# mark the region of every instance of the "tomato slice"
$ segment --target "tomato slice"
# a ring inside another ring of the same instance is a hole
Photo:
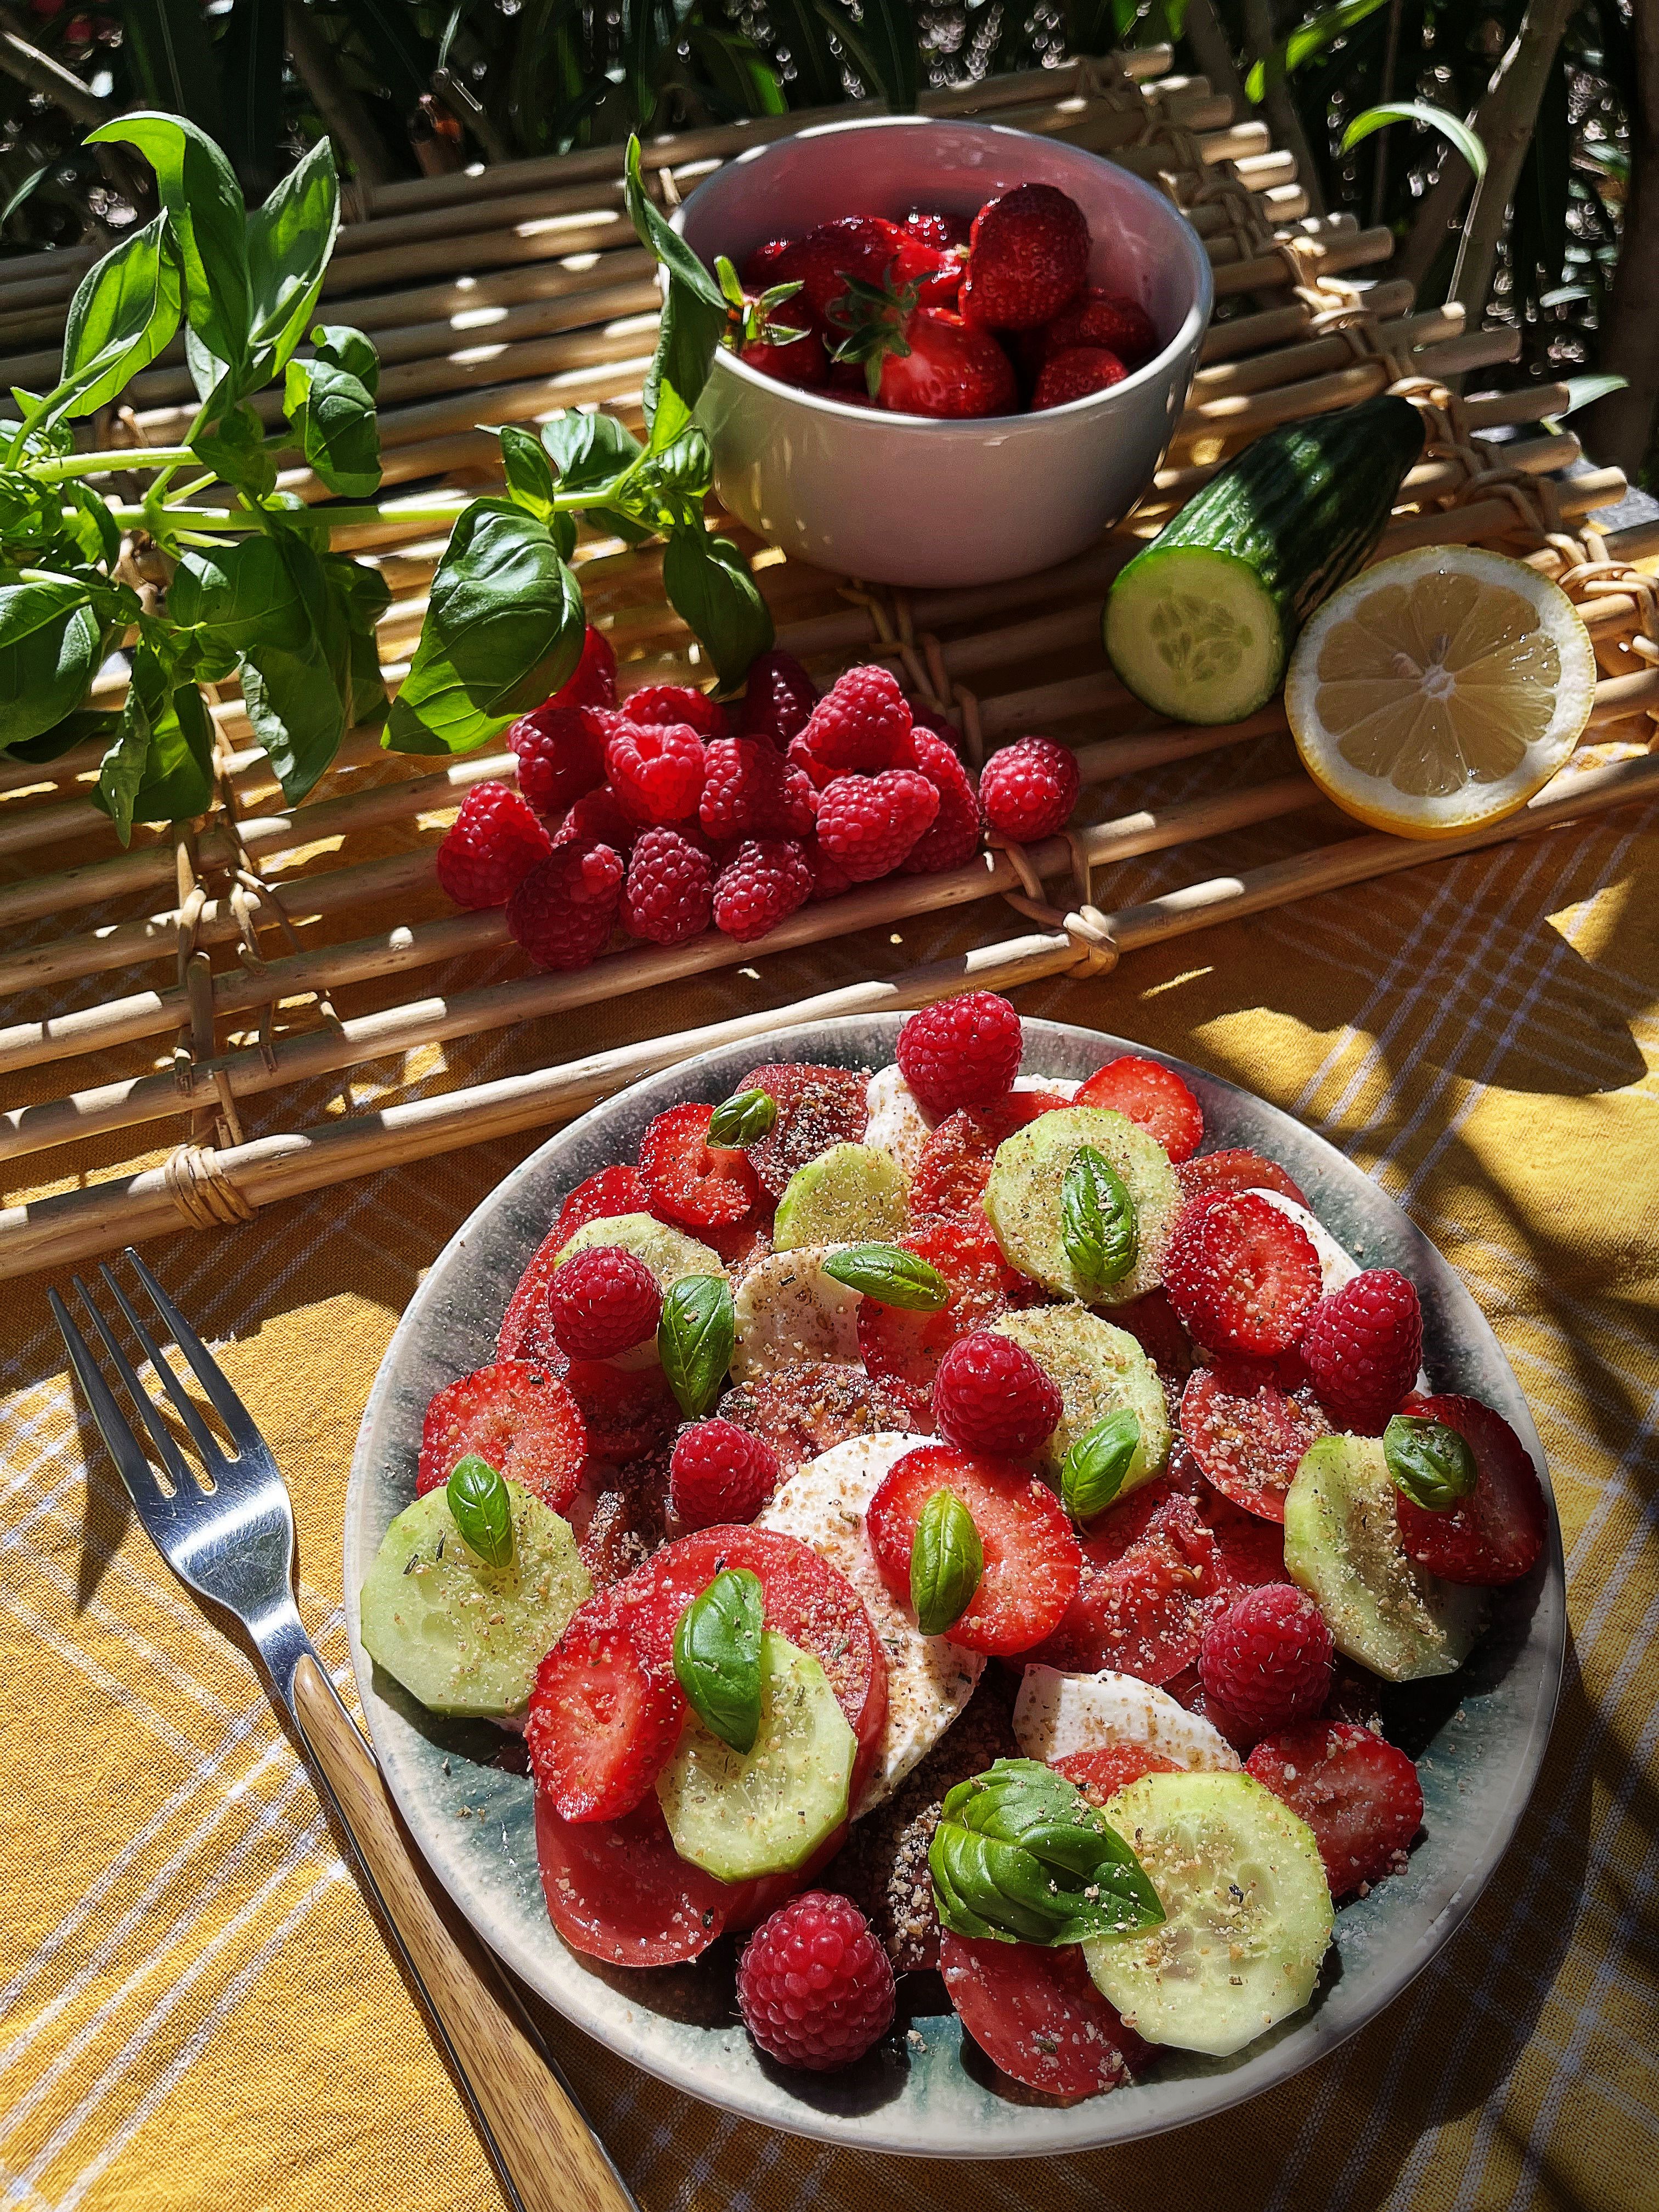
[[[940,1967],[946,1989],[968,2033],[1000,2069],[1030,2088],[1072,2101],[1123,2086],[1148,2055],[1146,2046],[1093,1985],[1078,1946],[1044,1947],[962,1937],[945,1930],[940,1940]]]
[[[641,1968],[679,1963],[696,1958],[725,1930],[755,1910],[758,1894],[773,1887],[772,1878],[726,1885],[678,1855],[654,1792],[622,1819],[576,1824],[560,1818],[545,1790],[536,1792],[536,1838],[544,1895],[553,1927],[573,1949],[614,1964]]]
[[[1194,1373],[1184,1387],[1180,1413],[1182,1432],[1210,1483],[1235,1505],[1265,1520],[1283,1523],[1285,1496],[1304,1455],[1315,1441],[1332,1431],[1310,1384],[1289,1392],[1282,1388],[1274,1368],[1266,1363],[1239,1359],[1222,1361]]]
[[[1499,1414],[1477,1400],[1454,1395],[1407,1398],[1401,1412],[1449,1425],[1464,1437],[1474,1454],[1478,1473],[1474,1492],[1446,1512],[1430,1512],[1403,1494],[1395,1498],[1400,1530],[1406,1550],[1415,1561],[1444,1579],[1476,1585],[1502,1585],[1518,1579],[1532,1569],[1548,1536],[1548,1511],[1537,1473],[1521,1440]]]

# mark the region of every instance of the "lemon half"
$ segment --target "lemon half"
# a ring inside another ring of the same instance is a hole
[[[1589,635],[1571,601],[1555,584],[1521,562],[1481,549],[1452,545],[1411,551],[1377,563],[1337,591],[1307,624],[1291,657],[1284,694],[1291,728],[1306,771],[1333,801],[1369,825],[1421,840],[1451,836],[1516,811],[1563,766],[1586,726],[1598,673]]]

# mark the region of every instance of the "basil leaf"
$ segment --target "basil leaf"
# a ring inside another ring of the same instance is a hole
[[[455,526],[431,587],[428,611],[410,671],[392,712],[385,742],[396,750],[422,753],[462,752],[478,746],[558,689],[576,666],[586,629],[580,592],[547,526],[505,499],[484,499],[465,510]]]
[[[113,741],[121,720],[118,712],[77,709],[35,738],[22,741],[6,749],[11,757],[32,763],[47,763],[79,745],[95,742],[106,746]]]
[[[720,1147],[738,1148],[757,1141],[770,1131],[777,1118],[776,1100],[762,1089],[753,1089],[734,1095],[715,1106],[707,1132],[708,1144]]]
[[[251,343],[260,381],[282,372],[300,341],[317,303],[337,239],[340,218],[338,180],[331,141],[325,132],[246,221],[246,235],[252,318]]]
[[[503,469],[509,496],[518,505],[543,522],[551,522],[556,487],[550,459],[542,443],[519,425],[507,424],[498,429]]]
[[[319,325],[311,333],[315,359],[356,377],[372,397],[377,394],[380,362],[376,347],[364,332],[352,326]]]
[[[734,1310],[731,1287],[724,1276],[688,1275],[673,1283],[664,1295],[657,1339],[662,1369],[687,1419],[697,1419],[714,1407],[730,1367],[735,1340]]]
[[[383,678],[376,626],[391,603],[391,591],[383,574],[345,556],[325,552],[320,559],[334,625],[345,629],[348,679],[346,706],[349,726],[378,727],[386,718],[390,703]]]
[[[210,136],[179,116],[141,111],[117,118],[89,133],[85,143],[125,143],[138,148],[155,170],[163,209],[170,217],[182,267],[185,316],[202,346],[237,378],[246,374],[252,309],[245,202],[230,163]]]
[[[1075,1152],[1063,1176],[1061,1194],[1062,1237],[1066,1257],[1085,1286],[1101,1289],[1121,1279],[1134,1266],[1138,1247],[1138,1229],[1133,1202],[1122,1179],[1097,1148],[1085,1144]]]
[[[1130,1847],[1066,1778],[1036,1760],[999,1759],[988,1771],[955,1786],[946,1796],[928,1856],[940,1923],[958,1934],[1052,1946],[1157,1925],[1165,1917],[1154,1889]]]
[[[586,414],[572,410],[555,417],[542,427],[541,439],[565,491],[584,491],[607,484],[640,459],[644,448],[617,418],[601,412]]]
[[[825,1257],[822,1271],[884,1305],[905,1310],[928,1312],[941,1310],[949,1302],[951,1290],[942,1274],[918,1255],[896,1246],[878,1243],[852,1245]]]
[[[72,298],[65,328],[61,386],[52,406],[52,415],[72,418],[89,414],[112,399],[172,341],[181,314],[181,276],[170,218],[165,210],[97,261],[83,279]]]
[[[101,659],[101,633],[85,586],[70,577],[0,586],[0,748],[38,736],[81,706]]]
[[[692,296],[720,315],[722,326],[727,308],[716,278],[649,198],[643,184],[641,143],[636,135],[629,139],[626,157],[626,199],[628,212],[640,240],[672,278],[678,279]]]
[[[720,1571],[680,1616],[674,1635],[673,1662],[676,1678],[703,1725],[741,1755],[752,1751],[758,1732],[762,1705],[762,1642],[764,1599],[762,1582],[750,1570]]]
[[[242,403],[226,411],[221,418],[209,423],[191,440],[194,453],[224,481],[258,497],[267,496],[275,488],[277,475],[273,453],[265,446],[264,424],[252,407]]]
[[[380,487],[382,469],[374,392],[361,377],[319,354],[311,362],[291,359],[287,368],[283,406],[305,459],[331,491],[348,497],[367,498]]]
[[[511,1497],[507,1482],[500,1472],[477,1455],[466,1455],[458,1461],[447,1480],[446,1498],[452,1516],[464,1541],[488,1567],[503,1571],[514,1565],[514,1542]]]
[[[924,1635],[946,1634],[970,1605],[982,1579],[984,1559],[981,1539],[967,1506],[946,1486],[931,1494],[920,1515],[913,1540],[910,1566],[910,1598],[919,1626]]]
[[[1080,1525],[1094,1518],[1117,1498],[1141,1440],[1141,1423],[1132,1407],[1121,1407],[1113,1410],[1077,1438],[1064,1455],[1060,1473],[1060,1495],[1068,1514]]]
[[[732,541],[708,536],[700,520],[672,531],[663,556],[663,581],[667,599],[709,653],[724,690],[742,680],[754,658],[770,648],[775,638],[772,617],[740,550]]]
[[[1434,1419],[1397,1414],[1387,1423],[1382,1439],[1387,1473],[1397,1488],[1423,1509],[1435,1513],[1450,1510],[1474,1491],[1478,1480],[1478,1464],[1466,1437],[1455,1429]]]
[[[199,629],[211,641],[236,653],[257,641],[290,650],[302,650],[313,627],[296,581],[276,536],[252,532],[232,543],[210,548],[184,548],[168,596],[168,612],[179,627]]]

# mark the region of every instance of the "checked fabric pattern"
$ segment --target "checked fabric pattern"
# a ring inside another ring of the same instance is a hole
[[[1027,991],[1022,1011],[1137,1036],[1258,1091],[1334,1139],[1402,1202],[1457,1267],[1492,1320],[1530,1399],[1549,1458],[1565,1538],[1573,1647],[1545,1774],[1516,1842],[1467,1927],[1382,2020],[1293,2083],[1221,2119],[1110,2154],[975,2169],[896,2161],[787,2140],[681,2098],[551,2021],[585,2100],[648,2212],[862,2212],[875,2202],[954,2212],[966,2186],[984,2212],[1180,2212],[1218,2198],[1240,2212],[1480,2212],[1522,2205],[1613,2212],[1651,2203],[1659,2133],[1656,1744],[1659,1740],[1659,814],[1623,811],[1589,829],[1436,864],[1143,953],[1110,974]],[[206,1624],[132,1522],[112,1468],[70,1392],[40,1279],[0,1291],[6,1367],[1,1406],[0,1752],[0,2203],[21,2212],[331,2212],[343,2206],[450,2212],[501,2201],[447,2077],[246,1656]],[[295,1496],[304,1610],[330,1662],[343,1671],[338,1507],[356,1424],[380,1354],[422,1267],[525,1146],[494,1145],[349,1185],[222,1233],[176,1237],[149,1255],[221,1356],[275,1448]],[[595,1011],[583,1034],[596,1047],[734,1011],[747,986],[734,975]],[[837,949],[863,973],[937,957],[971,940],[945,916]],[[782,999],[824,984],[823,951],[769,981]],[[1147,896],[1176,878],[1154,862],[1127,869],[1113,901]],[[511,1064],[499,1038],[475,1073]],[[1205,860],[1238,865],[1225,840]]]

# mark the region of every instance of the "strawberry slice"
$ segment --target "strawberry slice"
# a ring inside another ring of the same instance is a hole
[[[1001,2070],[1030,2089],[1074,2100],[1121,2087],[1150,2053],[1091,1981],[1079,1946],[1045,1947],[962,1937],[946,1930],[940,1938],[939,1964],[946,1990],[969,2036]]]
[[[1176,1218],[1164,1261],[1164,1283],[1177,1314],[1190,1334],[1207,1349],[1271,1357],[1295,1345],[1321,1295],[1322,1279],[1318,1254],[1304,1231],[1261,1196],[1246,1192],[1217,1194],[1189,1201]]]
[[[890,1468],[866,1509],[866,1529],[880,1571],[896,1597],[908,1603],[912,1545],[922,1510],[936,1490],[949,1487],[966,1507],[978,1531],[984,1553],[983,1578],[966,1610],[949,1632],[951,1640],[968,1649],[1006,1656],[1036,1645],[1059,1625],[1077,1589],[1081,1555],[1067,1517],[1054,1492],[1014,1463],[967,1454],[934,1443],[913,1449]]]
[[[1007,1265],[983,1215],[965,1214],[939,1221],[902,1239],[900,1248],[921,1258],[943,1275],[951,1292],[947,1305],[931,1314],[889,1307],[867,1296],[859,1306],[857,1319],[859,1351],[871,1376],[909,1385],[925,1394],[930,1391],[943,1353],[959,1336],[986,1326],[1006,1310],[1021,1279]]]
[[[1548,1539],[1548,1510],[1534,1463],[1514,1431],[1494,1410],[1471,1398],[1452,1395],[1422,1396],[1413,1395],[1401,1409],[1407,1414],[1442,1423],[1463,1436],[1475,1455],[1478,1479],[1474,1491],[1449,1510],[1431,1513],[1402,1493],[1395,1500],[1401,1536],[1407,1553],[1417,1563],[1449,1581],[1480,1585],[1503,1585],[1528,1573]]]
[[[686,1102],[655,1117],[641,1144],[639,1170],[651,1194],[653,1210],[672,1222],[695,1229],[738,1222],[751,1210],[757,1194],[757,1181],[744,1152],[709,1146],[706,1137],[714,1109],[696,1102]]]
[[[1250,1189],[1270,1189],[1305,1206],[1309,1201],[1286,1170],[1279,1164],[1246,1147],[1231,1147],[1180,1163],[1176,1175],[1188,1200],[1219,1192]]]
[[[660,1368],[623,1370],[606,1362],[570,1362],[564,1380],[582,1413],[590,1454],[596,1459],[614,1466],[624,1465],[665,1449],[681,1423],[681,1410]]]
[[[1404,1853],[1422,1823],[1425,1802],[1416,1768],[1407,1755],[1363,1726],[1344,1722],[1319,1722],[1281,1731],[1260,1741],[1246,1760],[1246,1770],[1308,1823],[1317,1842],[1334,1898],[1344,1897],[1399,1869]]]
[[[1238,1507],[1219,1492],[1206,1488],[1198,1505],[1215,1543],[1206,1577],[1206,1595],[1214,1605],[1225,1605],[1232,1595],[1247,1589],[1290,1580],[1285,1564],[1282,1524]]]
[[[590,1220],[653,1211],[649,1190],[637,1168],[624,1164],[611,1164],[576,1186],[563,1203],[554,1235],[564,1243]]]
[[[584,1420],[576,1401],[566,1386],[539,1366],[507,1358],[459,1379],[435,1395],[425,1414],[416,1480],[417,1495],[424,1495],[446,1481],[459,1459],[475,1454],[509,1479],[523,1484],[556,1511],[562,1510],[579,1486],[589,1446]]]
[[[1084,1541],[1079,1587],[1066,1613],[1034,1660],[1070,1672],[1110,1668],[1158,1685],[1191,1664],[1198,1654],[1209,1613],[1206,1601],[1215,1583],[1216,1540],[1192,1497],[1168,1476],[1138,1491],[1104,1516]]]
[[[532,1771],[561,1818],[575,1822],[613,1820],[631,1811],[644,1799],[678,1740],[687,1705],[674,1677],[646,1668],[629,1635],[601,1607],[582,1607],[539,1667],[528,1707],[526,1734]]]
[[[1082,1085],[1073,1103],[1077,1105],[1115,1110],[1151,1133],[1164,1149],[1174,1164],[1187,1161],[1195,1153],[1205,1133],[1202,1111],[1195,1097],[1180,1077],[1162,1063],[1139,1056],[1124,1056],[1103,1066]]]
[[[1192,1373],[1194,1362],[1193,1346],[1164,1291],[1152,1291],[1139,1298],[1110,1309],[1110,1322],[1133,1335],[1163,1376],[1180,1382]]]
[[[736,1094],[760,1089],[774,1099],[778,1112],[770,1130],[744,1148],[762,1188],[775,1198],[781,1196],[792,1176],[799,1168],[841,1143],[862,1143],[868,1125],[867,1076],[854,1070],[804,1064],[764,1064],[750,1071],[733,1087]]]
[[[1093,1806],[1102,1808],[1116,1791],[1149,1773],[1182,1771],[1178,1764],[1142,1745],[1122,1744],[1077,1752],[1052,1762],[1056,1770],[1078,1786]]]
[[[911,1222],[922,1226],[935,1219],[978,1212],[988,1181],[996,1150],[1004,1140],[1040,1115],[1068,1105],[1071,1102],[1054,1092],[1016,1091],[988,1108],[957,1109],[939,1123],[926,1141],[912,1180],[908,1202]]]
[[[1283,1523],[1285,1496],[1303,1455],[1317,1438],[1333,1431],[1310,1384],[1286,1393],[1271,1365],[1243,1360],[1227,1360],[1194,1373],[1186,1385],[1181,1403],[1181,1431],[1210,1483],[1234,1504],[1265,1520]]]

